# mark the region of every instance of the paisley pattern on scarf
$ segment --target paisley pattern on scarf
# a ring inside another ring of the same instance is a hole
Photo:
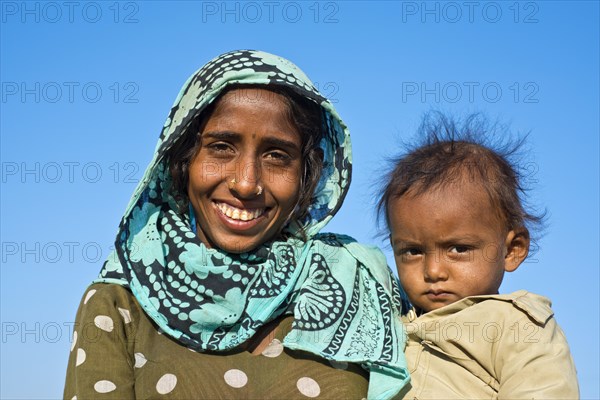
[[[254,335],[261,326],[283,314],[293,314],[294,323],[283,344],[289,348],[307,351],[334,361],[359,363],[369,370],[376,385],[369,385],[369,398],[390,398],[409,380],[403,354],[404,333],[399,317],[400,299],[396,280],[389,274],[385,258],[378,249],[361,246],[345,235],[317,234],[339,209],[348,190],[351,176],[351,150],[348,130],[332,106],[296,66],[287,60],[264,52],[244,50],[224,54],[210,61],[187,81],[172,107],[159,139],[155,154],[128,206],[120,225],[115,245],[115,254],[108,258],[96,282],[116,283],[128,287],[148,315],[165,333],[196,351],[224,351],[242,344]],[[292,221],[284,230],[288,239],[276,239],[246,253],[234,254],[206,247],[196,236],[190,214],[181,212],[182,206],[174,196],[166,153],[185,133],[192,120],[226,88],[236,84],[251,85],[282,85],[320,105],[323,113],[325,135],[320,144],[324,157],[322,175],[306,217],[301,221]],[[299,231],[304,230],[308,240],[300,240]]]

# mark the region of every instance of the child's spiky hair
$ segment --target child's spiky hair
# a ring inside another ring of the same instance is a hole
[[[545,212],[538,214],[527,210],[525,178],[530,170],[519,161],[526,135],[515,140],[504,126],[497,123],[492,124],[480,114],[472,114],[462,121],[457,121],[439,112],[430,112],[424,117],[419,130],[419,140],[414,144],[404,144],[404,153],[392,160],[392,167],[381,182],[382,191],[377,204],[378,223],[383,219],[389,231],[389,203],[410,191],[410,195],[418,195],[430,190],[443,187],[452,183],[459,183],[465,179],[480,184],[486,191],[492,203],[499,211],[499,215],[509,230],[522,228],[537,233],[541,232],[545,217]]]

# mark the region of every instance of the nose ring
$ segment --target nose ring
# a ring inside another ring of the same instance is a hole
[[[230,190],[234,190],[237,183],[236,179],[235,177],[228,181],[228,187]],[[258,196],[262,194],[264,189],[263,188],[261,185],[257,185],[257,189],[256,194]]]

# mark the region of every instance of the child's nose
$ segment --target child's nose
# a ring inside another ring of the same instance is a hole
[[[425,255],[424,270],[424,275],[425,281],[430,282],[442,281],[448,279],[448,269],[446,263],[449,262],[443,258],[438,252],[432,252]]]

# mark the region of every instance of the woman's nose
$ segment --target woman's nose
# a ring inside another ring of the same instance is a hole
[[[447,280],[448,278],[448,266],[445,264],[449,261],[444,259],[445,258],[435,251],[435,253],[427,254],[425,258],[424,271],[424,277],[427,282],[433,282]]]
[[[263,190],[263,187],[261,183],[261,168],[259,164],[254,161],[250,161],[245,163],[240,164],[233,179],[230,183],[229,187],[238,197],[246,199],[256,197],[262,194]]]

